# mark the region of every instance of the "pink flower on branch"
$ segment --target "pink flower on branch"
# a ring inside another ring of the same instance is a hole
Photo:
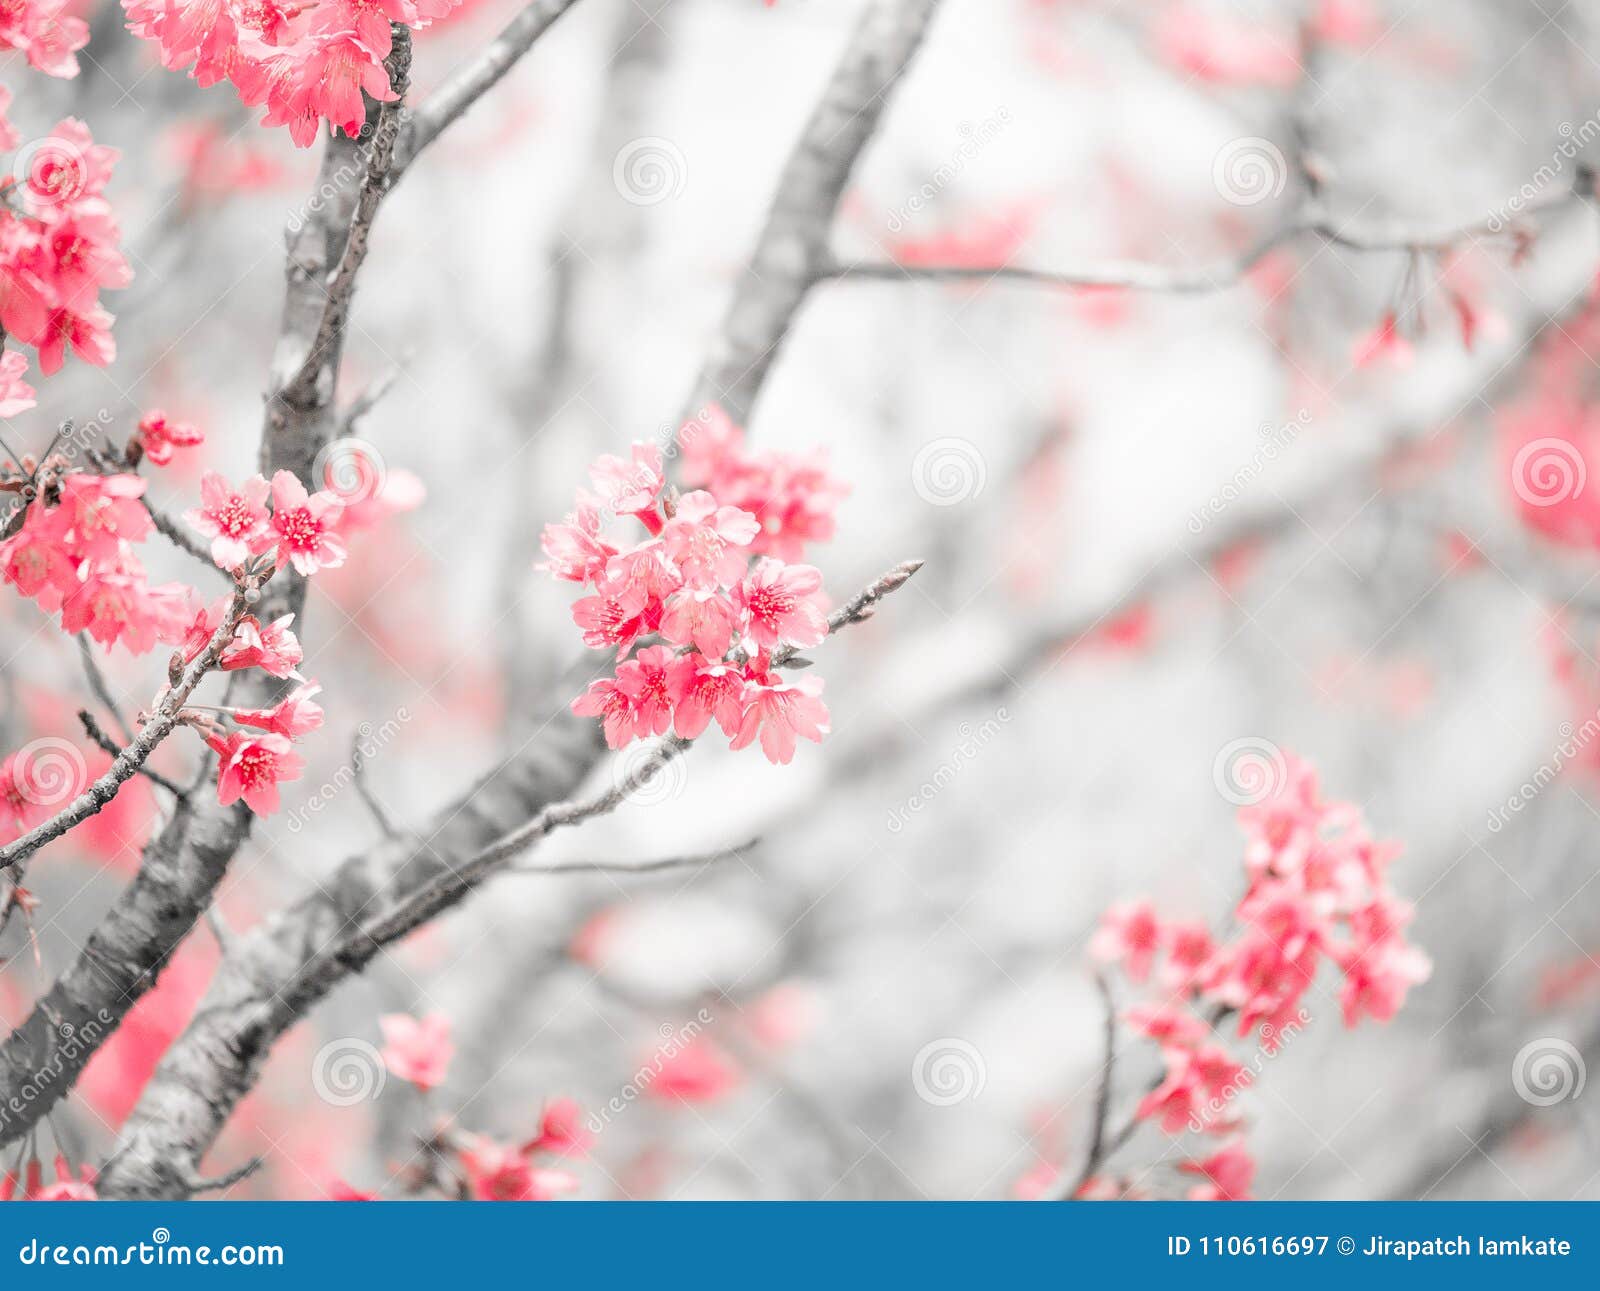
[[[472,1198],[484,1201],[546,1201],[576,1191],[579,1182],[566,1170],[536,1166],[523,1151],[482,1136],[473,1136],[459,1154],[461,1163],[466,1172]]]
[[[253,614],[242,617],[230,642],[222,653],[220,667],[226,671],[258,667],[270,675],[281,679],[297,676],[295,670],[303,659],[303,651],[289,626],[295,616],[291,613],[282,616],[263,627]]]
[[[344,564],[347,551],[336,530],[344,507],[335,495],[324,490],[310,495],[303,484],[291,472],[279,470],[274,476],[271,484],[272,502],[271,530],[276,542],[275,562],[280,568],[290,563],[302,575],[309,576],[322,568],[335,568]]]
[[[381,1054],[386,1067],[392,1074],[425,1092],[443,1083],[454,1052],[449,1018],[434,1012],[420,1019],[404,1014],[388,1014],[378,1020],[386,1042]]]
[[[770,673],[756,676],[747,681],[743,698],[744,710],[739,729],[728,747],[735,750],[747,747],[759,736],[762,752],[773,764],[787,764],[794,758],[797,736],[819,743],[831,730],[830,716],[820,697],[823,684],[820,679],[804,676],[791,684]]]
[[[221,805],[227,806],[241,799],[256,815],[267,815],[277,812],[280,804],[278,786],[280,782],[298,779],[304,765],[303,759],[295,753],[289,740],[277,734],[236,731],[226,738],[209,741],[220,758],[218,798]]]
[[[1389,891],[1386,872],[1398,848],[1370,837],[1356,806],[1323,800],[1312,767],[1286,754],[1259,799],[1240,807],[1237,819],[1245,834],[1246,891],[1235,907],[1233,931],[1217,939],[1199,922],[1162,923],[1147,900],[1116,905],[1105,914],[1089,946],[1097,962],[1120,965],[1130,982],[1158,981],[1158,992],[1122,1014],[1130,1029],[1160,1045],[1165,1074],[1138,1102],[1130,1121],[1154,1120],[1168,1133],[1230,1134],[1244,1126],[1236,1101],[1260,1073],[1260,1058],[1273,1056],[1310,1018],[1301,1003],[1323,964],[1332,963],[1344,977],[1338,999],[1347,1027],[1366,1015],[1388,1021],[1431,970],[1427,956],[1404,940],[1412,908]],[[1256,1165],[1240,1140],[1182,1168],[1207,1180],[1188,1192],[1195,1199],[1240,1199],[1248,1196]],[[1238,1036],[1258,1035],[1258,1061],[1243,1063],[1221,1040],[1222,1026],[1236,1019]],[[1082,1177],[1090,1177],[1104,1165],[1098,1156],[1086,1163]],[[1126,1131],[1108,1140],[1102,1126],[1095,1143],[1124,1141]]]
[[[138,424],[135,440],[143,454],[153,465],[162,466],[170,464],[177,449],[197,447],[204,442],[204,434],[194,426],[171,419],[162,410],[153,410],[145,414]]]
[[[201,505],[184,513],[184,518],[193,529],[211,541],[211,554],[217,565],[225,570],[242,566],[252,555],[259,554],[273,545],[275,531],[266,504],[270,486],[261,475],[253,475],[237,488],[230,486],[222,476],[209,471],[201,479]]]
[[[821,591],[821,575],[813,566],[788,564],[764,557],[734,591],[734,604],[744,617],[744,637],[747,650],[768,652],[782,645],[803,649],[819,644],[828,635],[827,619],[812,599]]]
[[[297,688],[277,704],[267,709],[233,709],[232,716],[240,724],[272,732],[292,740],[320,729],[323,723],[323,709],[313,699],[321,692],[322,686],[312,683]]]

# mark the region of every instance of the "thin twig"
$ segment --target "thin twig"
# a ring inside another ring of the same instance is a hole
[[[144,497],[142,501],[155,529],[177,547],[225,578],[230,576],[216,564],[208,548],[164,512]]]
[[[761,842],[758,836],[742,843],[714,850],[653,859],[642,862],[595,860],[549,864],[526,863],[508,868],[508,873],[556,875],[587,873],[635,875],[690,868],[699,868],[741,855],[755,848]]]
[[[366,763],[361,744],[362,737],[359,730],[352,736],[350,760],[353,781],[358,794],[385,838],[393,840],[401,836],[401,832],[374,793],[366,776]]]
[[[1104,1057],[1095,1103],[1090,1142],[1082,1168],[1059,1198],[1065,1200],[1076,1197],[1096,1174],[1107,1154],[1107,1130],[1113,1086],[1116,1032],[1116,1010],[1109,984],[1103,972],[1096,972],[1094,980],[1104,1008]]]
[[[836,259],[819,270],[819,280],[905,282],[931,281],[1023,284],[1051,289],[1116,288],[1181,294],[1211,292],[1236,285],[1275,250],[1303,236],[1313,236],[1329,244],[1364,253],[1401,252],[1437,254],[1453,250],[1471,238],[1517,233],[1494,214],[1448,228],[1409,228],[1365,229],[1343,226],[1311,208],[1254,242],[1239,255],[1197,267],[1175,267],[1140,261],[1106,261],[1044,270],[1012,265],[903,265],[891,263],[850,263]],[[1588,196],[1578,184],[1529,204],[1526,210],[1555,209]]]
[[[248,1178],[260,1169],[264,1163],[264,1158],[257,1156],[250,1159],[242,1165],[219,1176],[211,1178],[204,1178],[194,1173],[188,1173],[185,1182],[191,1195],[214,1191],[225,1191]]]
[[[340,419],[340,434],[349,435],[359,423],[392,388],[405,368],[412,362],[412,354],[408,351],[402,355],[399,361],[388,366],[356,396],[342,413]]]

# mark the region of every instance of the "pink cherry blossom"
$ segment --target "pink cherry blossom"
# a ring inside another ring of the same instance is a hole
[[[60,608],[65,596],[77,590],[80,560],[64,545],[64,525],[60,518],[37,501],[28,509],[20,532],[0,544],[0,574],[25,596],[36,599],[47,613]]]
[[[12,418],[36,405],[35,391],[23,378],[28,366],[26,356],[17,351],[7,351],[0,355],[0,419]]]
[[[68,78],[77,75],[78,65],[73,53],[88,43],[88,27],[82,18],[67,13],[65,0],[11,0],[0,11],[0,48],[14,48],[22,51],[32,66],[47,75]]]
[[[240,619],[232,639],[222,652],[220,666],[224,671],[258,667],[272,676],[282,678],[296,676],[296,669],[303,659],[303,652],[296,637],[289,627],[295,616],[291,613],[282,616],[263,627],[254,615],[245,615]]]
[[[658,618],[662,601],[684,583],[683,573],[670,557],[664,543],[656,538],[617,553],[607,563],[601,589],[614,596],[630,592],[643,603],[651,617]]]
[[[1221,1045],[1201,1043],[1194,1045],[1172,1045],[1162,1049],[1167,1071],[1164,1080],[1140,1101],[1134,1114],[1140,1119],[1156,1119],[1168,1133],[1177,1133],[1195,1121],[1213,1132],[1222,1132],[1230,1123],[1213,1119],[1208,1113],[1209,1100],[1222,1098],[1239,1080],[1242,1067]]]
[[[94,366],[107,366],[115,357],[115,345],[110,330],[114,317],[97,304],[81,309],[59,307],[49,312],[43,336],[38,345],[40,371],[48,377],[63,367],[68,348],[81,359]]]
[[[619,550],[601,537],[601,520],[599,508],[582,503],[563,523],[546,525],[540,542],[548,561],[536,567],[550,572],[559,578],[580,583],[598,583],[604,575],[608,562]]]
[[[204,442],[204,433],[194,426],[171,419],[162,410],[150,410],[138,423],[137,438],[145,457],[154,465],[163,466],[171,463],[176,449],[196,447]]]
[[[208,471],[200,480],[201,505],[184,513],[185,520],[195,531],[210,539],[212,558],[220,568],[235,569],[273,544],[273,524],[266,507],[269,485],[261,475],[253,475],[237,488],[230,486],[222,476]]]
[[[319,685],[311,683],[296,689],[274,706],[266,709],[234,709],[231,716],[241,724],[273,732],[293,740],[319,729],[323,723],[323,709],[313,699],[323,688]]]
[[[189,618],[189,591],[182,584],[149,585],[142,570],[125,554],[116,566],[87,570],[79,587],[62,602],[62,629],[69,633],[87,631],[93,639],[108,647],[119,644],[134,654],[147,653],[159,642],[171,643],[181,639]]]
[[[1338,996],[1345,1026],[1355,1026],[1364,1014],[1380,1022],[1390,1021],[1403,1004],[1410,988],[1428,980],[1432,970],[1431,959],[1421,950],[1397,940],[1388,940],[1372,946],[1349,960],[1344,967],[1345,979]]]
[[[647,600],[644,594],[635,587],[607,583],[606,589],[595,595],[581,599],[573,604],[571,613],[575,624],[581,629],[584,645],[597,649],[615,648],[619,655],[627,652],[639,636],[649,630],[645,615]]]
[[[226,738],[210,741],[220,758],[218,790],[219,804],[227,806],[241,799],[255,815],[269,815],[279,810],[280,800],[278,786],[280,782],[298,779],[304,765],[303,759],[295,753],[289,740],[277,734],[236,731]]]
[[[672,718],[672,703],[668,681],[668,672],[678,657],[666,646],[655,646],[640,650],[634,658],[619,665],[616,676],[617,684],[627,694],[632,705],[634,730],[638,736],[663,735],[670,729]]]
[[[703,490],[689,493],[679,499],[674,516],[666,525],[663,534],[666,550],[691,587],[703,589],[735,586],[745,573],[749,553],[747,549],[760,531],[760,524],[754,515],[735,506],[719,506],[712,494]]]
[[[179,643],[180,651],[185,664],[192,663],[206,648],[215,632],[221,627],[227,616],[231,598],[225,595],[209,606],[202,606],[196,611]]]
[[[836,505],[849,490],[829,473],[820,454],[751,453],[746,449],[744,432],[715,404],[680,427],[678,438],[682,459],[681,475],[686,484],[708,490],[720,505],[737,507],[759,519],[760,530],[751,541],[751,552],[791,562],[802,561],[806,545],[833,537]]]
[[[720,590],[686,586],[669,595],[660,624],[661,635],[674,644],[694,647],[708,657],[719,658],[727,652],[733,640],[738,613],[731,599]]]
[[[616,515],[638,515],[642,518],[653,511],[664,484],[661,450],[653,444],[638,441],[631,446],[628,460],[609,454],[598,458],[590,469],[590,478],[604,507]],[[659,518],[654,518],[654,527],[659,528]]]
[[[449,1018],[434,1012],[419,1019],[399,1013],[384,1015],[378,1021],[386,1042],[381,1055],[388,1072],[426,1092],[443,1083],[454,1052]]]
[[[575,1100],[568,1098],[556,1098],[547,1103],[542,1115],[539,1135],[524,1146],[524,1153],[544,1152],[559,1156],[580,1156],[587,1152],[596,1137],[584,1126],[582,1110]]]
[[[1168,923],[1165,928],[1164,944],[1167,953],[1160,972],[1162,984],[1175,989],[1187,989],[1200,976],[1215,949],[1209,929],[1202,923]]]
[[[62,520],[69,526],[68,540],[79,555],[92,560],[108,560],[118,555],[124,542],[142,542],[152,529],[151,517],[141,502],[146,486],[144,481],[136,476],[125,474],[102,476],[77,473],[66,476],[60,487]]]
[[[1124,1013],[1124,1019],[1133,1030],[1165,1047],[1191,1046],[1201,1040],[1209,1031],[1207,1024],[1180,1003],[1138,1005]]]
[[[738,733],[745,711],[746,672],[742,666],[734,666],[693,652],[680,658],[669,671],[668,686],[674,708],[674,725],[677,736],[690,739],[698,737],[714,717],[725,735],[732,737]]]
[[[821,575],[813,566],[788,564],[764,557],[734,590],[734,603],[744,617],[744,637],[749,647],[766,653],[781,645],[804,648],[816,645],[828,635],[827,618],[812,600],[821,590]]]
[[[744,709],[739,728],[729,747],[736,750],[746,747],[759,735],[763,754],[774,764],[788,764],[794,757],[797,736],[819,743],[830,731],[830,716],[820,697],[823,682],[813,677],[802,677],[791,684],[771,674],[752,676],[746,683],[743,699]]]
[[[1142,982],[1147,979],[1163,940],[1163,931],[1149,902],[1132,902],[1113,906],[1102,916],[1102,920],[1089,945],[1089,954],[1103,963],[1120,965],[1131,981]]]
[[[575,1191],[578,1185],[576,1178],[567,1171],[534,1165],[521,1150],[481,1136],[473,1136],[458,1154],[467,1175],[472,1197],[485,1201],[544,1201]]]
[[[720,1099],[740,1082],[740,1072],[726,1056],[702,1036],[654,1059],[657,1072],[645,1090],[649,1096],[661,1101],[693,1103],[708,1103]]]
[[[290,472],[280,470],[274,475],[271,486],[273,508],[270,525],[276,541],[275,561],[279,567],[292,563],[297,572],[308,577],[321,568],[337,568],[346,560],[346,547],[336,531],[343,508],[336,496],[324,491],[309,495],[303,484]]]
[[[1249,1199],[1256,1165],[1242,1141],[1235,1141],[1228,1144],[1207,1159],[1182,1163],[1179,1168],[1188,1173],[1204,1176],[1206,1182],[1191,1189],[1189,1195],[1192,1200],[1240,1201]]]
[[[26,774],[18,779],[19,765],[16,754],[10,754],[0,764],[0,837],[8,841],[27,832],[48,818],[50,811],[38,787],[30,782]]]
[[[614,750],[622,748],[639,736],[639,714],[632,694],[614,678],[603,678],[590,683],[584,693],[572,701],[570,708],[575,715],[602,718],[602,729],[607,746]]]
[[[48,135],[54,146],[41,148],[30,158],[23,178],[28,199],[36,207],[65,207],[82,199],[100,197],[112,177],[113,169],[121,154],[118,149],[95,143],[88,126],[77,118],[66,118],[54,124]]]

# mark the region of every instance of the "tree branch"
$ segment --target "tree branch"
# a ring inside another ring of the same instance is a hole
[[[392,49],[385,63],[396,98],[380,107],[366,154],[366,168],[337,262],[326,287],[326,302],[302,366],[280,393],[292,401],[305,399],[320,373],[328,368],[328,358],[341,345],[356,278],[366,258],[372,226],[389,182],[397,142],[402,126],[404,97],[409,85],[411,54],[410,28],[394,22],[392,29]]]
[[[834,214],[857,160],[876,129],[894,89],[923,40],[940,0],[874,0],[867,10],[783,170],[767,220],[753,256],[740,281],[710,355],[693,388],[682,420],[691,421],[712,404],[720,404],[740,425],[747,424],[767,376],[810,289],[823,278],[832,262],[829,245]]]
[[[165,513],[151,503],[147,497],[142,497],[142,501],[155,529],[175,546],[225,578],[229,577],[226,571],[217,566],[209,550],[191,534]]]
[[[844,282],[947,282],[1008,283],[1052,289],[1115,288],[1179,294],[1207,293],[1236,285],[1275,250],[1308,235],[1329,244],[1364,253],[1392,252],[1441,253],[1457,248],[1475,238],[1513,232],[1495,216],[1482,217],[1449,228],[1362,228],[1342,226],[1312,206],[1234,256],[1196,267],[1175,267],[1139,261],[1107,261],[1044,270],[1014,265],[903,265],[892,263],[851,263],[832,258],[819,272],[820,279]],[[1591,176],[1582,171],[1572,188],[1545,193],[1527,206],[1526,211],[1553,210],[1590,197]]]

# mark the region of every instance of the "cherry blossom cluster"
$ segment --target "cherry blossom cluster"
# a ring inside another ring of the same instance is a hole
[[[83,19],[67,13],[68,0],[0,0],[0,49],[14,49],[23,52],[31,66],[48,75],[64,78],[76,77],[79,67],[74,53],[87,44],[89,37],[88,25]]]
[[[572,705],[573,713],[601,718],[607,746],[617,750],[638,739],[667,734],[695,739],[715,720],[737,750],[759,739],[763,753],[774,764],[792,761],[799,736],[819,743],[830,727],[819,680],[807,676],[791,682],[777,674],[775,660],[820,643],[828,633],[819,570],[799,562],[807,543],[832,536],[835,507],[844,490],[817,459],[747,452],[740,429],[717,409],[681,428],[677,443],[686,494],[667,486],[659,447],[634,443],[627,459],[603,455],[589,471],[594,491],[580,490],[574,513],[543,530],[543,570],[591,589],[571,610],[586,646],[617,652],[615,675],[595,681]],[[615,516],[636,525],[632,537],[608,537],[604,521]]]
[[[64,632],[85,632],[106,647],[120,645],[136,655],[148,652],[159,642],[178,644],[193,621],[190,589],[181,583],[150,584],[136,550],[154,528],[143,500],[147,482],[132,473],[100,474],[71,469],[64,455],[52,455],[36,470],[24,469],[5,483],[33,493],[18,531],[0,544],[0,577],[50,615],[59,611]]]
[[[288,0],[122,0],[132,33],[160,44],[162,63],[170,70],[188,69],[202,87],[230,80],[245,106],[267,108],[262,125],[288,127],[295,145],[307,148],[319,136],[324,120],[354,139],[366,119],[363,94],[381,103],[397,99],[383,64],[392,47],[391,22],[419,30],[449,15],[461,0],[313,0],[303,4]]]
[[[549,1201],[578,1190],[578,1179],[558,1163],[586,1154],[594,1137],[583,1125],[582,1110],[573,1099],[552,1099],[542,1110],[538,1132],[522,1143],[506,1142],[483,1134],[463,1132],[446,1117],[437,1121],[423,1138],[419,1163],[408,1167],[394,1182],[406,1196],[435,1195],[462,1200],[499,1201]],[[390,1014],[379,1019],[385,1042],[380,1056],[389,1073],[429,1095],[443,1083],[454,1051],[449,1020],[436,1013],[419,1019],[403,1014]],[[338,1181],[328,1190],[331,1200],[379,1201],[379,1194]]]
[[[86,125],[70,117],[57,123],[47,138],[34,141],[13,160],[11,177],[0,194],[0,325],[10,337],[37,349],[40,368],[46,376],[62,368],[68,348],[87,363],[103,367],[115,357],[115,345],[110,332],[113,316],[100,304],[100,290],[124,288],[131,280],[131,271],[119,248],[120,230],[103,193],[120,153],[94,142]],[[20,354],[8,353],[0,363],[0,416],[9,417],[33,405],[33,392],[21,379],[26,366]],[[0,87],[0,152],[17,148],[21,137],[4,115],[11,96]]]
[[[151,586],[133,550],[154,528],[142,500],[147,482],[132,473],[56,472],[58,459],[47,459],[44,468],[29,474],[39,495],[28,506],[20,531],[0,545],[0,575],[48,612],[60,609],[62,629],[143,654],[160,642],[177,646],[168,674],[175,678],[207,649],[217,632],[231,621],[232,633],[216,660],[222,672],[256,668],[276,678],[295,678],[304,654],[291,629],[292,613],[263,625],[254,614],[234,612],[237,596],[255,597],[281,561],[294,561],[313,539],[299,512],[329,513],[326,502],[310,498],[298,483],[280,485],[278,509],[264,522],[274,539],[230,563],[239,590],[196,610],[197,593],[181,582]],[[219,797],[224,806],[241,798],[259,815],[278,809],[278,782],[297,777],[303,765],[290,742],[322,725],[316,685],[307,683],[268,710],[182,708],[178,721],[194,728],[220,756]],[[0,832],[9,841],[49,818],[48,799],[31,792],[9,758],[0,774],[6,806]],[[190,427],[174,435],[173,424],[160,413],[144,418],[133,441],[166,456],[176,440],[199,439]]]
[[[264,624],[251,613],[241,616],[218,665],[224,670],[256,666],[273,678],[298,680],[301,684],[269,709],[186,707],[181,720],[195,728],[219,757],[219,800],[224,806],[240,800],[258,816],[276,812],[280,805],[279,783],[297,779],[305,766],[293,743],[322,726],[324,712],[315,699],[322,689],[297,673],[304,654],[291,628],[294,617],[290,612]],[[235,488],[214,471],[201,477],[201,505],[184,513],[188,525],[209,540],[212,560],[239,579],[255,570],[291,567],[304,576],[343,565],[347,551],[340,529],[345,507],[338,495],[325,489],[311,494],[291,472],[278,471],[270,484],[257,474]],[[196,615],[185,638],[185,662],[197,655],[226,618],[232,597],[225,597]]]
[[[1162,920],[1145,900],[1109,909],[1091,941],[1090,954],[1102,963],[1118,965],[1130,982],[1155,984],[1154,995],[1124,1015],[1131,1029],[1160,1046],[1165,1074],[1137,1105],[1135,1119],[1157,1122],[1167,1133],[1191,1132],[1231,1137],[1219,1152],[1183,1167],[1205,1178],[1189,1195],[1197,1199],[1242,1199],[1247,1193],[1255,1167],[1238,1133],[1243,1128],[1232,1103],[1256,1075],[1218,1037],[1223,1022],[1237,1018],[1237,1036],[1256,1035],[1261,1056],[1271,1056],[1310,1019],[1302,1001],[1324,962],[1331,962],[1343,977],[1338,1000],[1347,1027],[1368,1016],[1383,1022],[1393,1018],[1410,988],[1429,976],[1430,960],[1404,937],[1414,909],[1391,891],[1385,874],[1399,848],[1371,837],[1356,806],[1323,800],[1312,767],[1287,754],[1271,793],[1238,811],[1246,842],[1247,890],[1234,911],[1234,931],[1215,941],[1204,924]]]

